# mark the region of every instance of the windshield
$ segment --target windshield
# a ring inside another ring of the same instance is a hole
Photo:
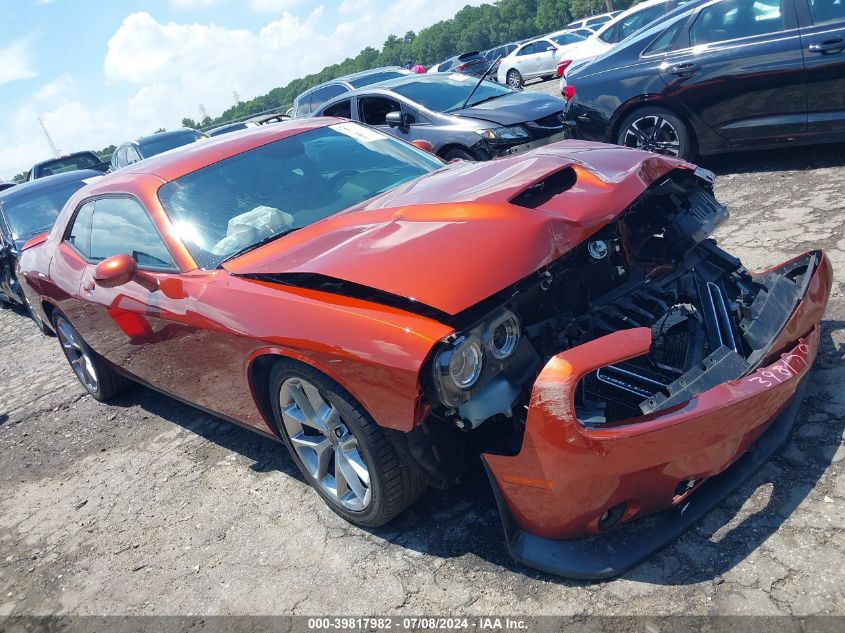
[[[567,33],[552,37],[551,40],[556,43],[563,46],[573,44],[579,42],[584,41],[584,37],[575,33]]]
[[[459,74],[454,74],[447,76],[441,76],[421,77],[416,81],[393,87],[393,91],[433,111],[440,112],[449,112],[460,109],[478,81],[477,77]],[[470,107],[479,103],[507,95],[514,92],[509,88],[484,79],[472,96],[471,100],[466,107]]]
[[[45,189],[41,189],[5,202],[3,208],[14,239],[18,239],[47,231],[51,229],[58,215],[65,204],[72,195],[86,184],[84,180],[75,180]]]
[[[155,136],[140,141],[138,147],[143,158],[147,158],[187,144],[206,137],[199,132],[192,130],[187,131],[176,133],[163,135],[159,139]]]
[[[223,261],[284,233],[309,225],[441,167],[443,163],[433,156],[408,144],[357,123],[346,122],[305,132],[247,151],[186,175],[162,186],[158,195],[178,234],[201,268],[210,269],[218,267]]]
[[[371,74],[355,79],[348,81],[354,88],[358,88],[401,77],[408,74],[399,70],[390,70]]]
[[[101,162],[95,155],[88,153],[77,154],[42,163],[37,168],[37,176],[42,177],[72,171],[91,168],[101,163]]]

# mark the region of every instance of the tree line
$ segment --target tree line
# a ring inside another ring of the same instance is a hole
[[[290,106],[297,95],[318,84],[348,74],[382,66],[403,65],[408,61],[428,67],[458,53],[475,50],[485,50],[506,43],[561,29],[570,21],[614,9],[626,9],[639,0],[500,0],[494,4],[467,6],[457,12],[453,18],[438,22],[416,33],[409,31],[402,36],[390,35],[380,49],[366,47],[355,56],[324,68],[320,71],[292,81],[285,86],[272,89],[266,94],[244,101],[240,101],[216,117],[204,116],[197,120],[187,116],[182,119],[182,126],[198,129],[206,129],[271,110],[284,111]],[[114,145],[97,152],[104,160],[109,160]]]

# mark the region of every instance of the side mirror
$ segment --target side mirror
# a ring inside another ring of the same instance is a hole
[[[556,47],[550,45],[550,46],[547,47],[546,51],[549,52],[554,52],[556,49]]]
[[[136,261],[129,254],[119,254],[110,257],[97,264],[93,273],[93,279],[96,284],[104,288],[114,288],[128,283],[134,280],[141,285],[151,291],[158,289],[158,282],[156,278],[138,270]]]
[[[417,139],[412,141],[411,140],[411,144],[420,149],[429,153],[434,153],[434,148],[431,142],[421,139]]]
[[[403,119],[401,111],[392,111],[387,113],[385,119],[386,123],[391,127],[404,127],[403,123]]]
[[[400,111],[394,111],[387,113],[385,119],[387,124],[391,127],[407,128],[413,123],[415,122],[413,115],[409,113],[403,113]]]

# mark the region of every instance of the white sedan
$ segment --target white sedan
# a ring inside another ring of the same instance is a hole
[[[583,36],[569,32],[562,32],[549,37],[539,38],[520,45],[506,57],[502,58],[497,71],[497,82],[505,83],[514,88],[521,88],[526,80],[539,77],[546,78],[552,78],[556,75],[558,62],[561,57],[585,41]]]

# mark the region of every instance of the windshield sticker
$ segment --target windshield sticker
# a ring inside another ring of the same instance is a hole
[[[356,123],[348,122],[331,125],[330,127],[334,130],[361,142],[366,143],[384,140],[385,136],[380,133]]]

